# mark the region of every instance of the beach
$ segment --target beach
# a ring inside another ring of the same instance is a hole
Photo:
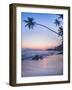
[[[51,55],[46,57],[41,60],[22,60],[21,65],[22,63],[21,67],[22,65],[21,70],[21,75],[22,77],[26,77],[39,76],[48,76],[59,75],[63,75],[63,55],[61,54],[57,55]]]

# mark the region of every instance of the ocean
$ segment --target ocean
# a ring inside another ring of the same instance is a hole
[[[27,50],[23,49],[22,52],[22,56],[21,67],[22,65],[21,70],[21,75],[22,77],[26,77],[41,76],[48,76],[59,75],[63,75],[63,55],[58,53],[61,53],[59,51],[49,50],[48,51],[44,50],[35,50],[25,49]]]

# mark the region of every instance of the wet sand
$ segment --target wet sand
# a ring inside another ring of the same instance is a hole
[[[41,60],[22,60],[22,63],[21,67],[22,65],[21,72],[21,76],[24,77],[38,76],[49,76],[58,75],[62,75],[63,73],[63,55],[51,55],[53,56],[48,56],[45,58]]]

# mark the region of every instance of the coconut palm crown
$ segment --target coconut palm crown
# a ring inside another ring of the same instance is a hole
[[[24,20],[25,24],[26,23],[25,27],[28,27],[29,29],[33,29],[33,28],[35,24],[34,19],[29,17],[28,16],[28,20]]]

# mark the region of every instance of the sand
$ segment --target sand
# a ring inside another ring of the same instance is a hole
[[[22,67],[21,70],[22,68],[21,73],[22,77],[26,77],[37,76],[49,76],[58,75],[62,75],[63,73],[63,55],[51,55],[53,56],[48,56],[42,60],[37,60],[39,61],[35,60],[22,60]]]

